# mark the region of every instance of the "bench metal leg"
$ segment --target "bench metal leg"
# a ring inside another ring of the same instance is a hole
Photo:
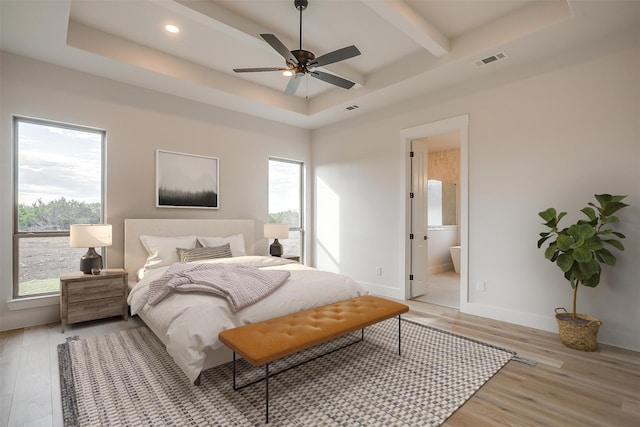
[[[401,315],[398,315],[398,355],[401,356]]]
[[[236,383],[236,354],[234,350],[233,353],[233,389],[236,390],[237,390]]]
[[[265,400],[266,404],[265,411],[266,419],[265,423],[268,424],[269,422],[269,364],[268,362],[265,366]]]

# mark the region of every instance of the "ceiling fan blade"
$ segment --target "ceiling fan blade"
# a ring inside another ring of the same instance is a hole
[[[289,82],[284,92],[285,95],[290,96],[295,95],[296,92],[302,79],[302,75],[298,74],[296,74],[290,78]]]
[[[233,71],[238,73],[249,72],[256,72],[277,71],[282,71],[289,70],[286,68],[268,67],[265,67],[261,68],[249,68],[233,69]]]
[[[345,79],[338,76],[323,72],[317,71],[310,71],[309,74],[313,77],[331,84],[347,89],[349,89],[355,85],[355,83]]]
[[[308,67],[319,67],[351,58],[360,55],[361,53],[356,46],[352,45],[323,55],[309,62]]]
[[[265,41],[291,64],[298,65],[298,62],[294,55],[289,50],[275,35],[271,34],[259,34]]]

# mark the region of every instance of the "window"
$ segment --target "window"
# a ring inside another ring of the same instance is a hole
[[[101,223],[103,215],[103,156],[105,132],[100,130],[27,118],[14,117],[13,129],[14,151],[13,294],[15,298],[55,293],[59,292],[59,273],[65,271],[78,271],[81,257],[88,249],[69,247],[69,225],[76,223]]]
[[[303,259],[304,238],[303,221],[304,212],[303,203],[304,164],[297,161],[269,158],[269,223],[281,223],[289,225],[289,239],[281,240],[283,247],[284,256],[298,256]]]

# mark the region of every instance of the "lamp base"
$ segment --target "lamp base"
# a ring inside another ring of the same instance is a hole
[[[272,244],[270,246],[270,255],[273,256],[277,257],[281,257],[283,253],[283,247],[281,243],[279,243],[277,237]]]
[[[83,273],[88,274],[92,274],[92,269],[96,269],[101,270],[103,267],[102,257],[96,252],[94,248],[89,248],[87,253],[81,257],[80,264],[80,269]]]

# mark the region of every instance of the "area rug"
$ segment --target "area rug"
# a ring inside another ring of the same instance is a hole
[[[513,352],[406,320],[402,320],[402,356],[397,351],[398,320],[391,319],[365,329],[365,340],[270,378],[269,426],[439,426],[514,356]],[[146,326],[117,333],[59,344],[58,348],[64,423],[71,426],[197,425],[236,426],[264,425],[264,382],[237,391],[232,390],[232,363],[204,371],[200,386],[193,386],[167,353],[162,344]],[[361,336],[358,332],[272,364],[269,371],[274,372],[342,345]],[[264,374],[264,368],[254,368],[243,362],[238,364],[239,384]]]

